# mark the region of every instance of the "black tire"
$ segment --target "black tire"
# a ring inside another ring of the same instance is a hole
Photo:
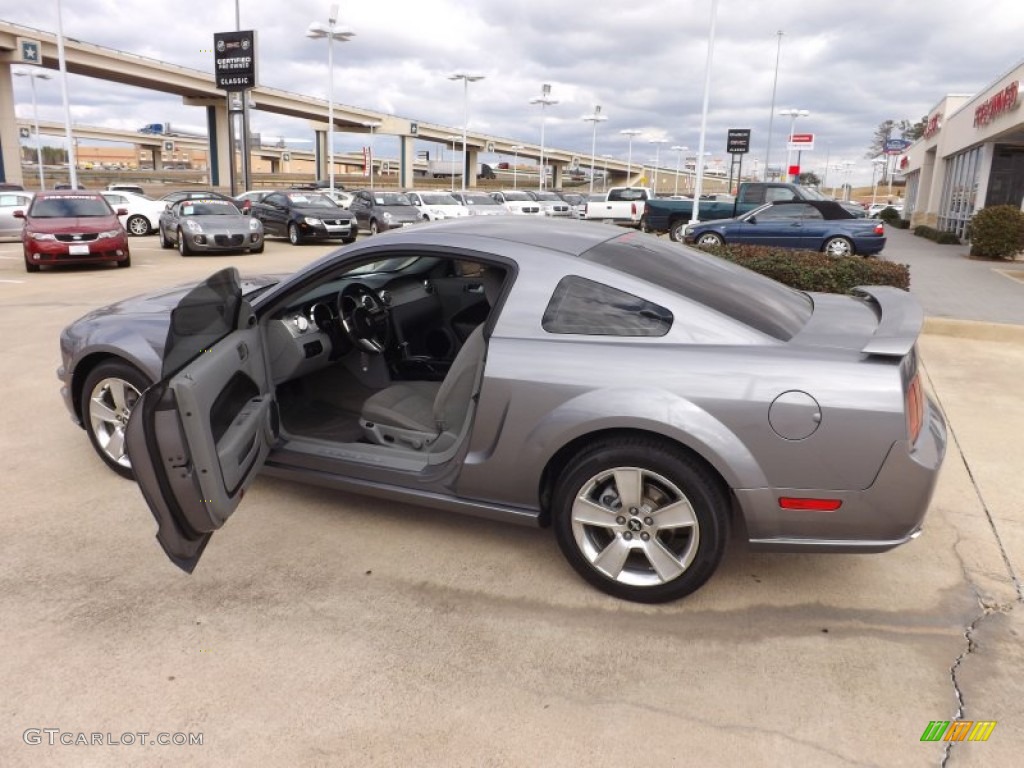
[[[350,236],[352,237],[344,238],[342,239],[342,243],[345,244],[350,244],[355,242],[357,238],[355,237],[357,236]]]
[[[588,583],[616,598],[645,603],[660,603],[678,599],[695,591],[707,581],[721,562],[729,533],[728,500],[723,484],[703,463],[678,448],[653,438],[633,437],[598,442],[585,448],[559,475],[552,501],[553,526],[559,546],[569,563]],[[612,470],[623,472],[625,479],[638,479],[641,489],[638,506],[624,507]],[[601,524],[574,521],[574,504],[580,496],[593,498],[589,508]],[[690,503],[671,508],[688,521],[671,520],[668,506],[678,501]],[[593,562],[602,558],[617,573],[613,576]],[[670,577],[659,574],[647,552],[651,552]],[[666,511],[665,524],[658,525],[659,511]],[[624,552],[618,564],[613,555]]]
[[[131,259],[130,254],[122,261],[116,263],[118,268],[127,268],[131,266]]]
[[[683,233],[686,226],[686,222],[681,220],[670,223],[669,236],[672,241],[681,243],[684,242],[684,237]]]
[[[113,455],[118,440],[123,440],[123,428],[137,397],[129,388],[140,394],[152,384],[147,377],[136,368],[120,360],[110,360],[99,365],[86,377],[80,395],[83,423],[93,448],[106,465],[122,477],[133,479],[133,473],[126,453],[118,461]],[[119,428],[100,417],[99,405],[96,400],[100,400],[116,417]],[[113,387],[117,387],[119,381],[125,388],[124,408],[119,408],[113,398]],[[120,428],[120,434],[115,434]]]
[[[166,249],[171,248],[172,244],[169,240],[165,235],[163,228],[158,226],[158,230],[159,244],[161,248]]]
[[[183,257],[189,256],[192,254],[192,250],[188,244],[183,232],[179,227],[177,234],[178,240],[177,245],[179,254]]]
[[[129,235],[140,236],[145,236],[149,234],[151,230],[150,222],[145,216],[139,215],[133,215],[128,218],[126,224],[125,228]]]
[[[646,215],[642,215],[639,222],[639,230],[645,233],[649,233],[652,231],[649,226]]]
[[[255,254],[260,254],[264,252],[264,245],[261,241],[260,245],[250,249],[250,253]]]
[[[697,245],[707,247],[720,247],[724,242],[723,238],[718,234],[713,232],[705,232],[697,237],[695,241]]]
[[[370,221],[369,233],[371,236],[379,234],[378,222],[374,219]]]
[[[290,243],[297,246],[301,244],[301,237],[297,225],[294,223],[289,223],[287,230],[287,235]]]
[[[836,257],[852,256],[855,255],[855,250],[851,241],[844,237],[831,237],[824,244],[822,250],[826,255]]]
[[[26,260],[25,265],[26,271],[30,273],[35,273],[40,272],[41,268],[39,264],[32,263]]]

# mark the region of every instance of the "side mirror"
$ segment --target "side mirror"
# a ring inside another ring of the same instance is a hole
[[[173,203],[166,203],[165,206],[164,210],[166,211],[170,211],[172,207]]]
[[[757,222],[756,217],[750,217],[745,221],[750,224],[756,224]]]
[[[26,218],[24,210],[15,210],[12,214],[14,218],[22,219]]]
[[[123,216],[128,215],[128,210],[125,208],[118,208],[116,211],[117,216]]]

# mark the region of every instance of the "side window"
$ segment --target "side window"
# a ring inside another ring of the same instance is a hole
[[[643,337],[650,336],[664,336],[671,328],[673,316],[669,310],[626,292],[580,277],[571,275],[562,279],[557,286],[542,318],[542,327],[549,333]]]
[[[765,202],[765,187],[755,184],[743,187],[740,197],[739,202],[746,204],[760,204]]]
[[[799,199],[793,190],[783,187],[771,187],[766,190],[766,197],[764,202],[785,201]]]
[[[119,195],[103,195],[107,201],[111,206],[118,205],[127,204],[127,199]]]
[[[18,197],[12,194],[0,194],[0,207],[13,207],[20,204]]]
[[[273,194],[264,199],[267,203],[282,206],[286,205],[287,202],[283,195],[277,194]]]

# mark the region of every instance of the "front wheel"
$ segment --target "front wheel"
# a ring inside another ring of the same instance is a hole
[[[91,442],[98,455],[109,467],[122,476],[128,478],[133,477],[130,461],[126,452],[125,429],[132,410],[140,395],[151,383],[146,376],[132,366],[120,361],[109,361],[97,366],[86,378],[82,391],[82,419]]]
[[[669,236],[672,241],[681,243],[684,242],[684,231],[687,223],[683,221],[676,221],[671,224],[669,230]]]
[[[177,242],[179,254],[184,257],[191,255],[192,251],[186,240],[183,230],[179,229],[177,232]]]
[[[834,257],[841,257],[853,255],[854,249],[851,241],[843,237],[834,237],[825,242],[823,250],[826,255]]]
[[[148,235],[151,229],[149,221],[144,216],[138,215],[134,215],[129,217],[126,223],[126,229],[131,235],[138,236],[143,236]]]
[[[379,234],[378,224],[376,220],[371,220],[370,224],[369,233],[371,236]]]
[[[589,583],[612,596],[637,602],[658,603],[678,599],[700,588],[715,571],[723,556],[728,533],[728,501],[721,483],[702,463],[673,447],[652,439],[628,438],[598,442],[586,449],[565,468],[557,482],[552,505],[553,522],[559,547],[573,568]]]
[[[124,260],[116,263],[118,268],[127,268],[131,266],[131,258],[129,254]]]
[[[172,243],[170,241],[166,236],[162,227],[158,227],[159,243],[160,247],[165,249],[172,247]]]
[[[723,245],[723,240],[721,236],[712,232],[706,232],[697,237],[696,242],[699,246],[710,247],[717,247]]]

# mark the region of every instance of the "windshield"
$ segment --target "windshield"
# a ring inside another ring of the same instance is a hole
[[[524,192],[504,192],[502,193],[506,200],[511,201],[523,201],[532,202],[532,199]]]
[[[313,207],[334,208],[338,207],[336,203],[325,195],[314,193],[291,193],[286,196],[292,204],[304,207]]]
[[[448,194],[422,194],[421,197],[425,205],[459,205],[459,202],[455,198]]]
[[[374,205],[391,206],[411,206],[412,204],[408,197],[404,194],[400,193],[387,193],[375,192],[373,195]]]
[[[198,216],[229,215],[236,216],[240,215],[238,210],[233,204],[219,201],[192,201],[181,205],[180,211],[182,216]]]
[[[466,200],[467,205],[472,206],[476,205],[487,206],[499,206],[498,202],[489,196],[484,194],[475,194],[473,195],[467,195]]]
[[[561,199],[555,193],[549,192],[533,192],[535,199],[539,200],[561,202],[565,202]]]
[[[29,211],[29,216],[35,218],[103,217],[112,215],[112,211],[108,204],[101,197],[87,196],[69,196],[55,197],[36,197]]]

